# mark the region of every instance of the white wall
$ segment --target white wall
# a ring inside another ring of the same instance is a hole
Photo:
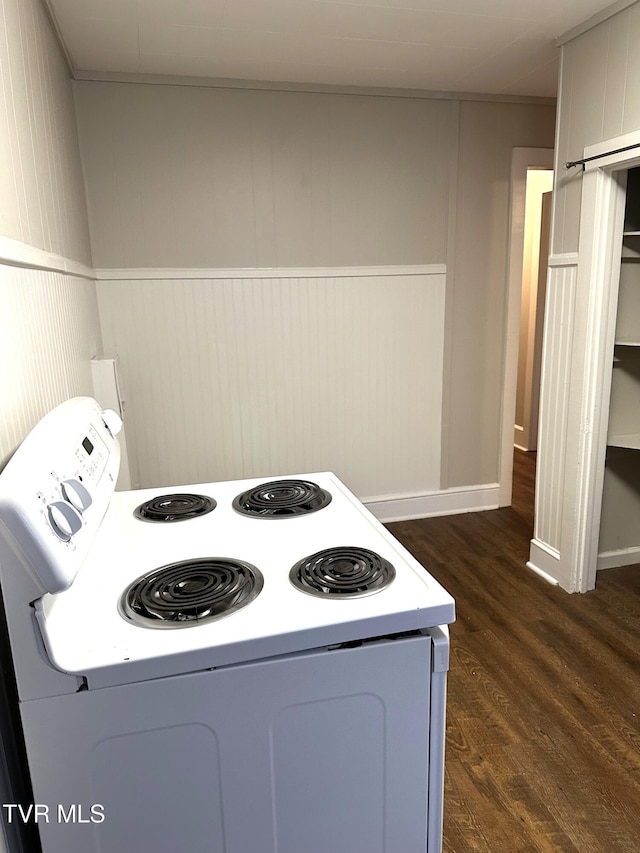
[[[381,440],[378,457],[404,455],[399,470],[408,470],[429,443],[435,417],[441,437],[439,486],[442,490],[497,482],[499,469],[511,149],[515,146],[548,147],[553,137],[555,107],[546,104],[469,102],[444,99],[265,91],[87,81],[74,84],[95,264],[105,279],[121,268],[123,280],[175,278],[178,290],[184,269],[206,279],[219,268],[300,268],[447,264],[443,410],[426,415],[431,420],[422,426],[423,413],[413,403],[414,376],[422,374],[427,387],[442,381],[442,367],[417,348],[408,379],[404,360],[386,365],[385,374],[396,376],[395,416],[404,427],[393,438],[399,449]],[[411,323],[393,325],[399,348],[414,337],[414,323],[429,328],[429,316],[421,318],[409,292],[397,287],[398,309]],[[142,362],[127,365],[121,352],[121,365],[138,389],[146,384],[162,395],[161,387]],[[366,479],[370,457],[361,448],[356,481],[370,484],[361,496],[386,493],[388,483]],[[371,311],[386,312],[389,307],[372,293],[373,305],[353,314],[353,337],[366,338],[366,319]],[[206,352],[206,333],[193,317],[187,335]],[[273,291],[263,290],[265,323],[279,309]],[[332,361],[322,383],[330,409],[335,381]],[[109,331],[127,324],[128,301],[121,301],[118,317],[109,321]],[[130,412],[143,423],[142,400],[129,389]],[[379,372],[369,372],[366,398],[375,401]],[[230,476],[245,472],[247,459],[234,455]],[[204,388],[211,380],[204,359],[196,369]],[[408,493],[417,487],[409,476],[393,487]],[[188,433],[196,413],[190,408],[180,416]],[[146,313],[136,317],[145,337],[151,334]],[[305,316],[315,305],[301,297],[296,308]],[[334,447],[343,441],[338,432],[354,426],[335,425]],[[363,415],[372,424],[380,415],[373,407]],[[308,468],[316,454],[310,438],[307,447]],[[105,325],[105,349],[116,344]],[[136,427],[141,445],[152,438]],[[133,348],[118,332],[118,347]],[[418,488],[428,492],[433,485],[425,480]],[[347,347],[345,369],[351,370]]]
[[[41,249],[87,264],[91,263],[84,192],[79,165],[78,143],[68,69],[41,3],[37,0],[1,0],[0,5],[0,89],[4,106],[0,111],[0,234]]]
[[[511,157],[514,148],[552,148],[556,108],[524,104],[461,102],[453,206],[453,223],[448,240],[448,286],[445,385],[449,399],[445,401],[443,458],[448,467],[443,473],[443,485],[454,486],[500,480],[500,461],[504,375],[511,183]]]
[[[0,467],[41,415],[66,397],[91,391],[89,360],[100,348],[100,333],[91,263],[88,229],[68,68],[39,0],[0,0],[0,144],[0,336],[4,369],[0,373]]]
[[[451,102],[444,101],[179,86],[76,82],[75,87],[95,267],[102,268],[200,268],[333,266],[438,263],[445,262],[450,139],[455,127]]]

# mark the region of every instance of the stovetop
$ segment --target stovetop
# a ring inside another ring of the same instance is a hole
[[[107,686],[251,661],[282,654],[301,653],[322,646],[334,646],[448,623],[454,620],[454,600],[385,529],[348,490],[334,474],[318,473],[115,493],[89,553],[68,590],[44,596],[35,607],[48,654],[57,668],[86,678],[90,687]],[[260,579],[258,591],[245,603],[222,616],[168,630],[136,620],[126,606],[125,596],[131,584],[161,568],[187,560],[225,563],[235,561],[256,569]],[[355,549],[366,549],[385,567],[384,578],[364,595],[316,595],[295,586],[290,575],[297,566],[327,549],[341,549],[331,569],[338,580],[370,571],[369,558],[361,563],[349,553]],[[238,497],[273,481],[311,481],[329,496],[312,512],[268,518],[238,513]],[[147,501],[178,494],[200,495],[211,501],[203,515],[167,523],[150,523],[137,517],[134,511]]]

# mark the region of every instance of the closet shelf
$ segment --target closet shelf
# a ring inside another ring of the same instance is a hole
[[[607,440],[607,445],[613,447],[625,448],[630,449],[640,450],[640,436],[639,432],[634,434],[610,435]]]

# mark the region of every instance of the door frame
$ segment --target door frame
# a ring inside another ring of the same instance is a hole
[[[604,477],[611,384],[611,369],[614,349],[620,262],[626,195],[626,180],[619,173],[640,165],[640,149],[619,150],[640,143],[640,131],[585,147],[583,157],[602,157],[584,165],[581,206],[576,291],[585,297],[576,317],[576,342],[583,344],[573,349],[572,380],[581,390],[580,397],[573,400],[574,412],[568,419],[569,430],[580,424],[575,434],[565,436],[566,445],[577,442],[572,465],[566,466],[565,496],[574,492],[575,497],[565,509],[573,514],[573,524],[564,524],[560,551],[562,559],[567,554],[571,571],[569,589],[585,592],[595,587]],[[618,151],[602,158],[607,151]]]

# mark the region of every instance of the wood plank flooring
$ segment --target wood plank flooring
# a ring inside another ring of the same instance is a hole
[[[572,596],[544,581],[525,567],[532,533],[535,458],[516,450],[513,506],[500,510],[390,524],[389,529],[457,599],[457,622],[451,626],[452,648],[448,698],[444,849],[448,853],[527,853],[535,851],[569,853],[640,853],[640,566],[612,569],[599,573],[596,591]]]

